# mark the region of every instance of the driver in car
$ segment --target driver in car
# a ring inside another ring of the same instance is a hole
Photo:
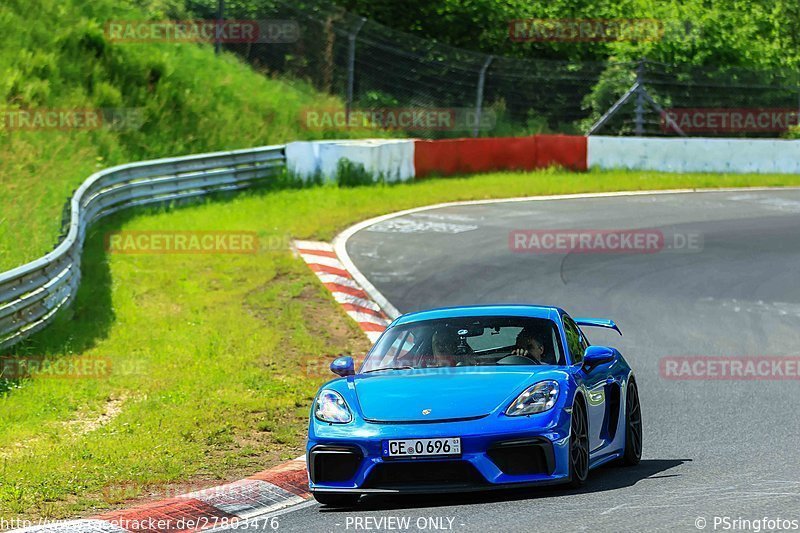
[[[549,364],[545,359],[545,349],[541,334],[527,328],[523,328],[517,335],[515,344],[516,348],[510,353],[513,355],[524,356],[535,360],[540,364]]]
[[[433,361],[436,366],[456,366],[457,360],[456,355],[458,344],[458,337],[456,333],[449,329],[436,330],[433,334],[432,341]]]

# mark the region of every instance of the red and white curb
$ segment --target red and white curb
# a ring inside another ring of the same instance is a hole
[[[263,515],[309,500],[307,471],[304,457],[300,457],[239,481],[190,493],[164,500],[145,504],[128,509],[108,512],[93,518],[33,526],[18,530],[27,532],[90,533],[123,533],[188,532],[214,528]]]
[[[16,531],[66,533],[128,533],[185,532],[206,530],[269,514],[305,502],[311,498],[308,488],[308,476],[304,457],[300,457],[239,481],[121,510],[111,511],[91,518],[31,526]],[[373,343],[392,321],[369,293],[375,293],[382,301],[382,296],[370,285],[367,290],[358,282],[338,257],[333,245],[323,242],[295,241],[294,246],[297,252],[345,310],[358,324]],[[390,313],[397,315],[393,307],[389,306]],[[361,273],[351,267],[357,276]]]
[[[294,240],[295,250],[317,276],[326,288],[330,290],[336,301],[340,303],[350,317],[354,319],[372,342],[375,342],[391,321],[389,317],[355,278],[338,257],[333,245],[323,242]]]

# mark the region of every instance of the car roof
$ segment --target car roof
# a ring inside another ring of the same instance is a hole
[[[496,304],[492,305],[480,305],[437,308],[405,314],[396,319],[392,325],[398,325],[427,320],[467,317],[480,317],[503,316],[524,317],[550,319],[557,322],[556,317],[564,311],[558,307],[526,304]]]

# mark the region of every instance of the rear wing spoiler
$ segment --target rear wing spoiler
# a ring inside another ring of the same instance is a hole
[[[574,318],[575,323],[580,326],[595,327],[611,329],[615,330],[621,337],[622,334],[620,330],[613,320],[608,319],[596,318]]]

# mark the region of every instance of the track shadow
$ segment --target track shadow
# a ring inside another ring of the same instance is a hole
[[[241,191],[229,191],[213,193],[204,197],[173,201],[169,203],[126,209],[99,221],[88,229],[81,259],[81,280],[75,298],[71,304],[57,313],[52,323],[30,337],[3,352],[0,356],[21,357],[25,356],[44,357],[57,357],[69,354],[79,354],[95,346],[98,341],[106,338],[115,320],[111,294],[112,278],[108,263],[108,253],[106,249],[105,234],[122,229],[131,219],[190,208],[209,202],[224,204],[248,196],[263,196],[271,194],[276,190],[291,185],[282,182]],[[0,375],[0,394],[15,387],[12,381],[4,382]]]
[[[103,235],[107,232],[119,229],[135,213],[121,213],[91,227],[87,234],[81,260],[81,281],[74,299],[70,305],[57,313],[52,323],[39,332],[11,348],[8,355],[17,356],[59,356],[71,353],[80,353],[94,346],[97,340],[106,337],[114,319],[114,315],[111,300],[111,275],[105,251]]]
[[[58,311],[52,322],[41,330],[15,345],[0,352],[0,358],[55,358],[85,352],[107,337],[116,319],[112,299],[112,278],[108,263],[105,237],[107,233],[121,230],[131,219],[190,208],[207,203],[224,204],[248,197],[266,197],[278,191],[312,188],[321,185],[319,181],[309,180],[302,182],[284,172],[265,182],[247,189],[217,191],[203,196],[168,201],[164,203],[128,208],[99,221],[88,228],[81,259],[81,274],[80,283],[74,299],[69,306]],[[31,378],[4,375],[4,369],[0,365],[0,396],[11,394],[26,380]]]
[[[515,488],[482,492],[452,494],[420,495],[368,495],[362,498],[358,505],[352,508],[336,508],[320,507],[319,512],[357,512],[464,505],[480,504],[544,498],[569,494],[583,494],[610,491],[631,486],[644,479],[659,479],[669,477],[676,477],[681,474],[672,474],[658,475],[692,460],[690,459],[652,459],[641,461],[638,466],[622,468],[604,466],[592,471],[585,486],[580,489],[574,490],[555,486],[521,489]]]
[[[69,306],[58,311],[50,324],[40,331],[4,352],[0,356],[9,357],[57,358],[65,355],[81,353],[93,347],[99,339],[106,338],[115,318],[111,297],[111,273],[107,261],[104,238],[105,233],[118,230],[132,217],[137,216],[136,212],[123,212],[100,222],[89,228],[85,239],[81,262],[81,279],[74,299]],[[19,386],[20,380],[30,378],[18,378],[4,381],[0,379],[0,394],[10,391]]]

